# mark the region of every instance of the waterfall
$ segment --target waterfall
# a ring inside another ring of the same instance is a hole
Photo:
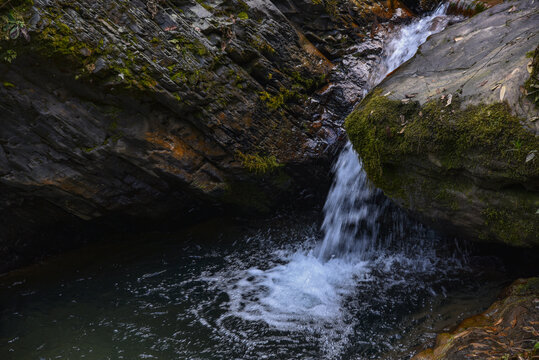
[[[354,331],[354,323],[347,308],[360,287],[374,289],[378,286],[391,288],[401,286],[419,274],[434,274],[440,266],[445,271],[452,266],[451,260],[440,260],[437,256],[435,243],[439,240],[419,224],[409,221],[404,213],[392,206],[379,190],[372,187],[356,153],[349,142],[344,147],[333,167],[334,180],[324,206],[323,235],[322,241],[316,242],[317,237],[312,235],[288,239],[288,243],[298,245],[295,249],[275,251],[274,256],[278,259],[269,266],[257,262],[247,269],[239,271],[233,269],[206,279],[225,291],[228,299],[227,310],[219,319],[218,327],[229,336],[235,331],[226,325],[238,318],[250,324],[260,322],[275,330],[309,335],[314,333],[321,343],[326,358],[338,358],[349,337]],[[449,21],[442,7],[433,13],[400,28],[398,34],[388,42],[385,55],[379,66],[381,71],[371,78],[373,86],[403,62],[409,59],[429,35],[444,28]],[[423,286],[423,282],[414,282],[414,294]],[[368,305],[357,302],[352,307],[357,309]]]
[[[369,183],[360,161],[350,142],[346,143],[334,166],[334,180],[324,206],[324,217],[322,228],[324,235],[323,241],[317,250],[318,259],[325,260],[338,256],[347,256],[352,253],[362,259],[367,259],[379,239],[379,223],[378,219],[382,212],[382,206],[373,200],[380,191],[373,188]],[[369,81],[372,88],[384,79],[387,75],[412,57],[420,46],[432,34],[440,31],[448,25],[449,18],[444,15],[448,4],[444,4],[431,14],[401,28],[398,34],[386,46],[384,56],[375,74]]]
[[[366,175],[362,168],[360,161],[351,144],[348,142],[343,149],[334,165],[333,170],[335,174],[334,181],[324,205],[324,218],[322,226],[324,233],[324,238],[320,246],[317,250],[318,259],[326,260],[336,256],[344,256],[353,253],[365,259],[367,250],[372,247],[378,236],[379,225],[376,221],[380,212],[380,206],[371,201],[377,191],[371,188]]]

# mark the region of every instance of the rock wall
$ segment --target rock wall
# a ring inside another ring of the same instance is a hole
[[[347,119],[346,128],[371,180],[396,202],[446,231],[453,232],[476,240],[501,242],[516,246],[539,246],[539,109],[537,105],[537,48],[539,41],[539,3],[532,1],[515,1],[495,6],[430,38],[419,50],[417,55],[398,69],[370,94]]]
[[[301,203],[320,196],[329,187],[329,167],[342,141],[342,118],[358,96],[346,98],[345,87],[335,83],[346,79],[339,64],[347,57],[366,74],[377,62],[383,35],[376,34],[381,23],[399,21],[411,13],[402,10],[397,17],[385,1],[361,2],[350,1],[186,0],[11,0],[0,7],[0,256],[10,259],[0,266],[0,271],[13,266],[31,249],[50,249],[58,231],[71,228],[67,242],[76,242],[83,224],[99,219],[126,217],[141,219],[173,217],[177,221],[188,221],[192,214],[206,214],[227,209],[249,213],[271,210],[284,203]],[[353,85],[355,95],[367,81],[357,75]],[[362,48],[352,46],[362,41]]]

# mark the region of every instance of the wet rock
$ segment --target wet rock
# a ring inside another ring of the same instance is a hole
[[[439,334],[434,348],[426,350],[416,355],[412,360],[452,360],[472,358],[483,359],[506,359],[510,360],[535,359],[539,353],[537,324],[539,320],[539,278],[518,279],[502,293],[499,300],[494,303],[482,314],[466,319],[452,332]]]
[[[341,121],[357,97],[343,92],[345,103],[320,101],[323,87],[340,76],[336,70],[342,59],[326,57],[335,50],[344,58],[357,51],[350,48],[361,39],[369,39],[373,18],[382,25],[395,14],[385,1],[374,1],[350,12],[348,0],[324,4],[305,0],[285,1],[182,1],[160,2],[103,0],[49,1],[12,1],[13,9],[0,9],[2,17],[10,12],[22,21],[32,40],[22,39],[0,40],[0,217],[0,256],[15,259],[0,266],[0,272],[23,258],[26,250],[52,248],[46,235],[52,228],[117,217],[152,219],[173,215],[183,219],[194,213],[204,214],[225,209],[265,212],[293,199],[295,203],[321,195],[328,188],[330,163],[344,140]],[[361,91],[363,74],[376,62],[380,41],[373,41],[374,51],[360,52],[354,59],[356,68],[370,63],[356,79],[355,92]]]
[[[539,124],[532,120],[539,115],[539,109],[528,89],[534,80],[527,68],[531,62],[539,42],[537,27],[539,20],[538,4],[532,1],[502,3],[464,22],[452,26],[432,37],[420,48],[417,55],[394,72],[371,93],[348,119],[346,127],[355,148],[361,156],[370,179],[392,199],[445,231],[482,241],[502,242],[515,246],[539,246],[539,219],[536,213],[539,208],[539,161],[530,155],[539,149]],[[400,136],[387,136],[387,127]],[[408,122],[403,130],[401,116]]]

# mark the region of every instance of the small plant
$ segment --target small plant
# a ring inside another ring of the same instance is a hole
[[[283,165],[278,162],[275,156],[261,156],[258,154],[245,154],[240,151],[236,153],[237,158],[248,171],[253,172],[257,174],[264,174],[272,172]]]
[[[8,49],[10,50],[6,50],[2,55],[2,59],[7,62],[10,63],[17,58],[17,54],[15,50],[14,50]]]
[[[518,138],[516,141],[515,139],[512,143],[514,147],[514,148],[516,151],[520,151],[522,147],[522,143]]]
[[[28,42],[30,39],[26,25],[22,16],[12,10],[7,15],[3,17],[3,22],[4,24],[2,28],[3,32],[7,35],[7,39],[11,39],[14,40],[18,39],[22,35]]]

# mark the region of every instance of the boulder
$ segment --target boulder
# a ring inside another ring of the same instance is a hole
[[[345,127],[371,181],[395,202],[443,230],[477,240],[504,243],[515,246],[539,246],[539,129],[538,86],[539,3],[532,1],[514,1],[497,5],[461,23],[455,24],[438,34],[431,36],[414,57],[390,75],[364,99],[346,121]]]

